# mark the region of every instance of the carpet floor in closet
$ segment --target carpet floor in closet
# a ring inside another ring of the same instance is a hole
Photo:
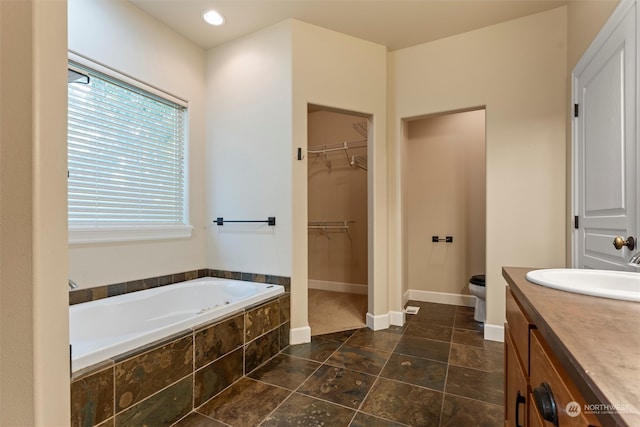
[[[309,300],[308,304],[309,324],[312,336],[321,335],[364,327],[367,309],[367,295],[355,294],[314,289],[309,289]]]

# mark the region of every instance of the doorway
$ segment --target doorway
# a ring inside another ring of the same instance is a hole
[[[408,288],[416,299],[423,301],[472,306],[475,301],[469,294],[468,282],[471,276],[485,274],[486,210],[485,127],[485,109],[469,110],[422,117],[405,121],[405,140],[403,158],[403,176],[405,263],[405,275]]]
[[[308,175],[308,291],[309,323],[312,336],[365,327],[368,305],[368,273],[369,269],[368,246],[368,174],[369,119],[360,114],[314,106],[308,106],[308,146],[306,155]]]

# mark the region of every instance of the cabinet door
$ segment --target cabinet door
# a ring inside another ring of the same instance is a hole
[[[573,427],[596,426],[600,425],[595,415],[582,413],[581,408],[585,407],[586,401],[575,387],[562,368],[550,349],[545,345],[541,334],[537,331],[533,331],[531,335],[530,359],[531,363],[530,380],[534,399],[530,403],[530,413],[537,411],[546,426],[551,426],[555,424],[545,419],[555,418],[560,427]],[[535,405],[537,392],[542,406]],[[548,416],[541,415],[546,407]]]
[[[527,386],[527,377],[525,376],[521,361],[516,352],[516,348],[512,340],[510,328],[506,324],[505,343],[506,382],[505,393],[505,425],[511,427],[520,427],[528,425],[527,418],[527,399],[528,395]]]
[[[539,412],[536,407],[534,402],[534,398],[532,394],[529,394],[529,404],[528,408],[529,420],[529,427],[545,427],[545,421],[541,417]]]

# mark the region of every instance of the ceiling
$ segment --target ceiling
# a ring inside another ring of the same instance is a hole
[[[287,19],[292,18],[386,46],[391,51],[408,47],[555,8],[565,5],[567,1],[549,0],[326,0],[128,0],[134,5],[206,50]],[[225,16],[226,24],[220,27],[211,27],[200,18],[203,10],[214,8]]]

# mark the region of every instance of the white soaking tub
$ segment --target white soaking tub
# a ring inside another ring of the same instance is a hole
[[[151,289],[130,293],[69,306],[70,341],[72,348],[72,372],[100,362],[125,352],[130,351],[178,332],[185,331],[201,324],[209,322],[284,293],[284,286],[218,278],[206,277]]]

